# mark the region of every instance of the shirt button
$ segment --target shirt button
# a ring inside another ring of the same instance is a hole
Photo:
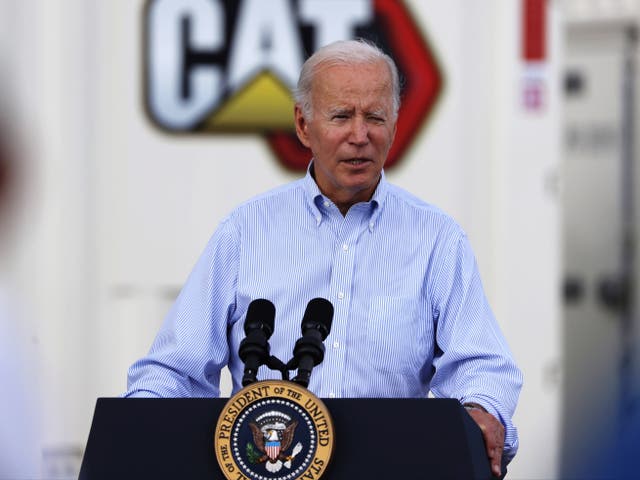
[[[344,250],[345,252],[348,251],[349,247],[346,243],[342,245],[343,252]]]
[[[337,349],[341,346],[340,345],[339,341],[334,341],[333,346],[336,350]]]
[[[343,292],[338,292],[337,296],[339,300],[340,299],[343,299],[345,295]]]
[[[330,206],[330,202],[325,200],[323,204],[324,206],[328,208]]]
[[[330,398],[335,398],[335,396],[336,396],[334,392],[330,392],[329,395]]]

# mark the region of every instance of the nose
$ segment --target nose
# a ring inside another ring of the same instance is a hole
[[[359,146],[366,145],[368,142],[368,127],[367,122],[362,118],[358,116],[353,118],[351,127],[350,138],[350,143]]]

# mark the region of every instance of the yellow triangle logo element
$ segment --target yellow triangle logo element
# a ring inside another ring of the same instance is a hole
[[[295,103],[289,89],[272,73],[266,71],[261,73],[241,89],[227,101],[204,122],[203,129],[211,131],[218,131],[223,130],[240,132],[262,130],[295,131],[293,117]]]

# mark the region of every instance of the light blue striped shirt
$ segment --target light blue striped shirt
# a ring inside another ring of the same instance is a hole
[[[426,397],[430,389],[435,396],[479,403],[503,423],[506,430],[505,457],[512,458],[517,448],[517,433],[511,421],[523,380],[486,300],[475,259],[464,232],[447,214],[382,179],[370,202],[354,204],[345,216],[320,191],[309,172],[304,178],[242,204],[221,222],[172,307],[147,356],[131,365],[127,396],[194,397],[219,396],[220,369],[227,364],[232,374],[234,392],[240,389],[244,366],[237,353],[244,334],[243,325],[249,302],[260,297],[272,301],[276,307],[275,330],[270,340],[271,353],[285,362],[291,358],[295,342],[301,335],[301,321],[308,301],[320,296],[332,301],[335,311],[323,362],[312,371],[309,389],[320,397]],[[257,379],[280,378],[280,374],[261,367]]]

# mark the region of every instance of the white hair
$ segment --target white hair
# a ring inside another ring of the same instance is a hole
[[[400,84],[398,70],[392,58],[375,45],[362,39],[339,41],[327,45],[319,49],[305,61],[302,67],[296,89],[293,91],[295,101],[300,107],[305,118],[311,118],[312,114],[311,89],[316,75],[322,67],[338,65],[349,65],[374,64],[383,61],[388,66],[391,80],[392,108],[392,115],[396,120],[400,104]]]

